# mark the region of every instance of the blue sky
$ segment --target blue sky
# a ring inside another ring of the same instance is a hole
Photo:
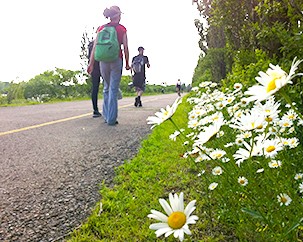
[[[171,0],[131,0],[127,1],[93,0],[82,1],[64,0],[42,0],[12,0],[0,2],[0,26],[2,32],[0,42],[0,81],[27,80],[47,70],[51,70],[56,67],[74,70],[80,69],[80,58],[79,58],[82,33],[107,22],[102,14],[104,9],[113,5],[119,5],[123,13],[121,22],[128,30],[129,47],[131,57],[137,54],[137,46],[145,46],[145,53],[149,58],[152,67],[147,70],[147,80],[151,83],[159,83],[164,82],[174,85],[179,77],[182,82],[190,83],[200,52],[198,45],[199,36],[194,25],[194,19],[199,17],[195,6],[188,0],[175,1]],[[130,75],[129,71],[124,71],[123,75]]]

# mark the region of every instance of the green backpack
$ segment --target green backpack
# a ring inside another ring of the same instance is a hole
[[[96,61],[111,62],[117,60],[119,57],[120,49],[120,45],[118,41],[117,34],[117,32],[115,26],[104,26],[104,28],[98,33],[97,37],[97,41],[95,49],[94,57]]]

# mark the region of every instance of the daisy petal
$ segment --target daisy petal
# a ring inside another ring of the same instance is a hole
[[[162,228],[158,230],[155,232],[157,237],[159,237],[164,234],[172,230],[170,227],[166,227],[168,228]]]
[[[160,212],[155,210],[151,210],[152,214],[149,214],[148,217],[153,218],[159,220],[163,222],[167,222],[168,218],[166,215]]]
[[[173,212],[171,207],[170,206],[167,202],[167,201],[163,199],[159,199],[159,202],[164,210],[168,216]]]
[[[194,206],[196,202],[196,200],[194,200],[190,202],[186,207],[184,211],[185,214],[188,218],[189,216],[192,212],[193,211],[191,211]]]

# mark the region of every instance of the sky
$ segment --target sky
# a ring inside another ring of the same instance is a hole
[[[138,53],[137,48],[142,45],[145,49],[144,54],[148,56],[151,66],[146,72],[148,83],[158,84],[165,83],[169,85],[175,84],[179,78],[185,84],[190,84],[201,51],[198,46],[199,36],[194,24],[194,19],[199,18],[198,12],[190,0],[85,0],[42,0],[11,0],[0,2],[0,27],[1,31],[0,46],[0,81],[26,81],[47,70],[53,70],[57,67],[72,70],[80,70],[80,56],[81,38],[84,31],[92,32],[92,29],[108,22],[103,15],[103,10],[107,7],[118,5],[123,13],[120,23],[127,28],[130,55],[130,59]],[[130,75],[130,71],[126,71],[124,67],[123,75]]]

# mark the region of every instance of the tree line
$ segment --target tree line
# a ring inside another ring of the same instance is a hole
[[[292,60],[296,57],[303,59],[303,2],[300,0],[192,0],[196,5],[202,19],[195,20],[195,25],[200,36],[199,45],[202,51],[193,78],[193,83],[198,83],[202,81],[214,81],[224,85],[230,85],[238,81],[248,87],[253,82],[259,71],[268,69],[268,63],[277,64],[283,69],[288,71],[291,65]],[[296,92],[302,93],[302,79],[298,79],[293,86]],[[303,71],[301,65],[299,71]]]
[[[86,75],[83,77],[83,73],[80,71],[74,71],[57,68],[51,71],[46,71],[36,76],[28,81],[24,81],[17,83],[13,82],[0,82],[0,105],[17,104],[25,104],[23,103],[32,104],[46,102],[57,100],[63,100],[86,99],[90,98],[92,85],[91,77]],[[175,85],[168,86],[163,83],[160,85],[150,84],[147,83],[146,88],[146,93],[168,93],[175,92]],[[134,92],[131,85],[132,81],[132,76],[122,76],[120,85],[123,95],[128,96],[132,95]],[[102,96],[102,87],[100,87],[100,96]]]

